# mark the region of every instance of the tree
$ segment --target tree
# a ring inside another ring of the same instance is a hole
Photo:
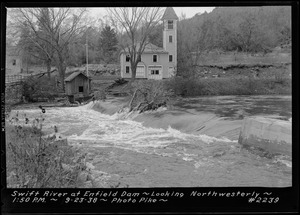
[[[186,43],[188,40],[190,44],[194,44],[196,50],[197,32],[197,26],[201,26],[204,20],[209,20],[211,24],[208,31],[209,35],[205,43],[211,48],[221,49],[224,51],[230,51],[265,52],[271,51],[275,47],[281,44],[291,44],[291,8],[284,6],[265,6],[263,7],[217,7],[210,13],[204,13],[188,19],[181,18],[178,24],[178,28],[183,28],[180,33],[178,29],[178,47],[181,42]],[[177,55],[182,54],[180,51]],[[178,55],[178,60],[180,60]]]
[[[28,73],[28,66],[40,59],[38,58],[36,58],[34,52],[35,54],[34,43],[28,38],[31,38],[33,36],[29,29],[24,27],[25,28],[20,29],[20,38],[17,44],[16,45],[17,51],[20,57],[21,57],[23,69],[26,64],[27,70]],[[23,25],[26,26],[26,24]]]
[[[96,29],[96,28],[90,26],[86,29],[85,29],[83,33],[80,42],[84,45],[84,49],[82,53],[83,60],[82,62],[86,64],[95,62],[97,57],[99,54],[98,47],[97,49],[99,37],[99,33]],[[88,57],[88,63],[86,58],[86,57]],[[86,47],[87,46],[89,47]]]
[[[36,46],[40,48],[47,57],[51,58],[51,53],[49,53],[49,50],[54,50],[55,56],[55,61],[61,80],[61,86],[64,91],[64,82],[66,66],[66,61],[68,57],[68,47],[70,43],[74,42],[75,37],[78,32],[84,28],[82,24],[82,18],[87,10],[83,8],[84,9],[56,8],[19,8],[14,10],[14,16],[13,18],[18,27],[28,27],[34,36],[29,37]],[[23,24],[26,23],[26,26]]]
[[[115,60],[115,54],[118,49],[117,44],[118,46],[118,41],[117,36],[115,30],[110,27],[111,26],[106,25],[101,32],[99,40],[99,48],[101,51],[101,53],[105,62],[108,63],[109,63]]]
[[[163,25],[161,24],[157,25],[153,30],[153,31],[150,32],[149,37],[149,42],[159,47],[163,47]]]
[[[45,63],[47,68],[48,77],[50,80],[50,74],[52,61],[54,60],[54,48],[47,42],[44,41],[52,38],[49,37],[49,35],[47,32],[47,26],[51,26],[51,20],[49,10],[49,8],[42,8],[40,12],[40,18],[38,21],[38,32],[37,32],[41,38],[43,38],[44,39],[39,42],[36,43],[40,45],[38,46],[37,46],[39,53],[39,55]],[[38,37],[37,40],[39,40]]]
[[[80,32],[76,34],[73,40],[73,42],[68,45],[69,53],[68,59],[67,60],[67,64],[70,66],[82,66],[82,64],[86,64],[86,54],[87,56],[86,47],[86,43],[88,43],[88,63],[97,63],[100,61],[100,57],[99,42],[100,33],[103,27],[102,25],[103,23],[101,18],[92,16],[91,14],[87,14],[84,18],[84,23],[87,23],[85,28],[83,28]]]
[[[76,35],[76,38],[74,38],[74,42],[69,44],[68,47],[69,52],[68,55],[67,64],[69,65],[76,66],[80,66],[87,63],[87,47],[86,47],[88,43],[88,63],[90,63],[94,62],[97,56],[96,52],[97,52],[96,48],[99,34],[94,28],[90,27],[84,29],[81,33]]]
[[[270,34],[268,29],[261,23],[256,12],[250,10],[243,13],[240,17],[240,21],[237,26],[229,28],[230,33],[229,35],[232,43],[239,51],[243,51],[247,53],[260,52],[260,51],[267,52],[270,50],[270,40],[272,40],[272,33]]]
[[[184,19],[179,22],[178,28],[178,63],[177,74],[184,77],[192,77],[195,73],[193,69],[198,65],[200,56],[205,51],[209,49],[211,45],[211,37],[212,39],[211,30],[212,22],[208,19],[206,19],[201,22],[194,25],[187,25],[186,20]]]
[[[132,71],[131,82],[135,81],[137,65],[146,46],[149,42],[148,37],[150,33],[160,20],[162,13],[162,9],[158,7],[151,8],[151,7],[125,7],[121,8],[108,8],[108,12],[110,19],[115,28],[124,36],[120,39],[119,44],[124,53],[128,53],[130,57],[131,71]]]
[[[21,32],[20,39],[18,42],[17,46],[19,50],[24,61],[28,64],[30,60],[30,57],[33,57],[36,61],[41,62],[46,64],[48,75],[50,79],[51,65],[54,59],[54,50],[45,40],[49,39],[45,31],[45,26],[50,25],[49,8],[42,8],[39,14],[38,13],[39,18],[37,21],[37,27],[35,32],[30,28],[30,23],[26,20],[21,23],[19,23],[18,27]],[[38,39],[43,37],[43,40]]]
[[[241,47],[242,47],[243,51],[248,52],[250,51],[251,45],[254,42],[253,39],[255,33],[256,27],[256,21],[255,17],[251,14],[246,14],[248,15],[245,15],[243,20],[240,24],[239,26],[239,30],[236,35],[238,37],[236,38]]]

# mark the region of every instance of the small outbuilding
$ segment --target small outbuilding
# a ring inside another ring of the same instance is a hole
[[[89,95],[91,91],[91,79],[81,72],[79,71],[73,73],[66,78],[65,79],[65,93],[70,97],[68,98],[73,98],[84,97],[89,96]]]

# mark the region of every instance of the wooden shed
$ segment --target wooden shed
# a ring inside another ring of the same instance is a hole
[[[84,97],[89,96],[89,95],[91,91],[91,79],[81,72],[79,71],[80,72],[75,72],[66,78],[65,79],[65,92],[68,96],[77,97]]]

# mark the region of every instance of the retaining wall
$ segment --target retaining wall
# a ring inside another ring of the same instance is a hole
[[[285,155],[292,156],[292,125],[290,121],[286,121],[282,120],[266,118],[262,117],[256,117],[252,118],[245,118],[242,127],[239,137],[239,143],[243,145],[251,146],[260,148],[272,154],[281,154]]]

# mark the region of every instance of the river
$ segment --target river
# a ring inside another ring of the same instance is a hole
[[[267,156],[242,147],[237,141],[243,118],[250,116],[262,116],[287,120],[292,120],[291,96],[224,96],[220,97],[203,97],[182,99],[175,101],[172,107],[168,109],[162,109],[140,115],[136,114],[128,115],[121,113],[114,113],[121,106],[116,98],[109,99],[105,102],[96,102],[77,107],[48,107],[44,115],[45,121],[43,129],[45,133],[53,133],[53,126],[57,126],[59,132],[68,138],[68,143],[80,149],[82,153],[86,154],[95,178],[99,178],[99,186],[112,186],[116,184],[121,187],[212,187],[245,186],[286,187],[292,185],[292,163],[291,158],[283,155]],[[41,113],[41,109],[30,109],[18,110],[21,115],[26,113],[29,118]],[[103,175],[107,176],[104,181]]]

